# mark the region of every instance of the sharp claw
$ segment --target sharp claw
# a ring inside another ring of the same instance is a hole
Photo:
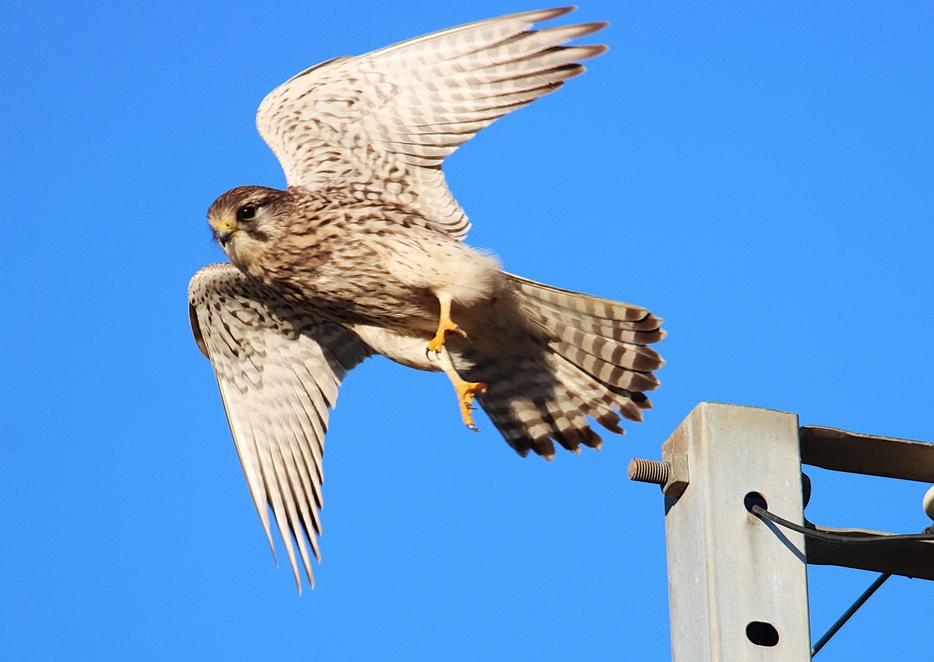
[[[435,335],[428,344],[429,351],[434,351],[438,354],[444,347],[446,338],[448,334],[455,334],[470,343],[470,339],[466,332],[456,325],[448,318],[442,318],[438,330]]]
[[[475,394],[485,392],[487,389],[486,385],[480,382],[474,383],[465,382],[460,380],[454,384],[460,401],[462,419],[467,428],[478,433],[479,430],[474,422],[471,412],[477,409],[474,400]]]

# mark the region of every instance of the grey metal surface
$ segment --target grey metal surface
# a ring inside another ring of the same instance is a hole
[[[668,510],[667,504],[669,499],[677,499],[684,493],[690,481],[689,460],[689,439],[683,423],[676,429],[662,445],[662,461],[668,465],[666,481],[662,486],[662,491],[666,499],[666,515]]]
[[[677,662],[723,661],[768,661],[803,662],[810,659],[810,647],[806,568],[803,536],[765,523],[744,509],[744,497],[750,492],[759,492],[774,509],[797,521],[803,520],[797,418],[794,414],[722,404],[700,403],[663,445],[663,458],[671,467],[665,499],[673,660]],[[746,631],[761,642],[767,641],[770,626],[778,632],[778,643],[772,646],[753,644]]]
[[[891,541],[881,541],[877,543],[841,543],[809,538],[806,543],[807,560],[809,564],[824,565],[834,565],[926,579],[934,581],[934,542],[915,540]],[[893,535],[888,533],[861,529],[843,529],[815,526],[816,531],[837,534],[862,536],[879,535]]]
[[[806,464],[839,471],[934,483],[934,444],[922,442],[875,436],[818,426],[804,426],[799,430],[801,461]]]

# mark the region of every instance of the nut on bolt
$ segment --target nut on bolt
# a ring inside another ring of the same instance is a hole
[[[688,481],[686,458],[675,454],[673,462],[666,459],[661,461],[638,458],[631,459],[627,472],[630,479],[634,481],[656,484],[660,486],[665,497],[676,499],[682,495],[687,487]]]

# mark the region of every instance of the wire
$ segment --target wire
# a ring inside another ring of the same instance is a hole
[[[759,505],[752,505],[750,511],[761,518],[767,519],[781,526],[813,538],[834,542],[845,543],[871,543],[913,540],[926,541],[934,541],[934,527],[927,528],[924,533],[891,535],[887,534],[865,534],[861,535],[845,534],[834,534],[820,531],[793,523],[778,516]]]
[[[849,619],[876,591],[886,581],[891,577],[891,573],[883,573],[866,589],[846,612],[841,616],[811,649],[811,657],[813,658],[823,647],[840,629]]]
[[[751,512],[761,518],[769,520],[779,525],[809,537],[827,541],[847,544],[858,543],[875,543],[889,541],[905,541],[909,540],[934,541],[934,526],[929,527],[920,534],[902,534],[898,535],[874,534],[853,535],[849,534],[835,534],[819,531],[813,528],[796,524],[778,516],[759,505],[755,504],[748,508]],[[824,646],[882,585],[886,581],[891,577],[891,573],[883,573],[871,584],[831,627],[811,649],[812,659]]]

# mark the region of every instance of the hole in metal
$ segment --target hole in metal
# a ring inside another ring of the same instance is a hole
[[[746,634],[748,639],[755,645],[766,647],[773,647],[777,645],[779,641],[779,636],[778,632],[774,626],[768,622],[752,621],[746,627]]]
[[[744,498],[744,506],[751,514],[753,506],[757,505],[768,511],[768,505],[766,500],[759,492],[749,492]]]

